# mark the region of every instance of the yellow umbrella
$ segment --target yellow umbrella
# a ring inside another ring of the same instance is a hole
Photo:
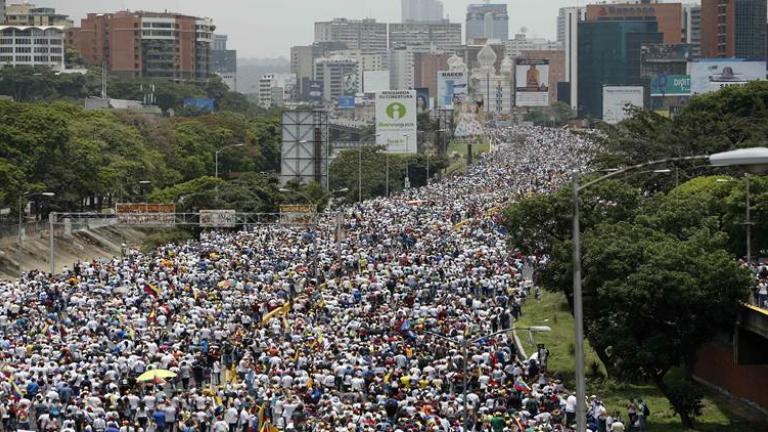
[[[136,380],[146,382],[153,381],[157,378],[162,378],[160,379],[177,377],[176,373],[163,369],[152,369],[140,375]]]

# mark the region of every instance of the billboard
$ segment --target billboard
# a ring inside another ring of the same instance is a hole
[[[358,77],[357,73],[350,74],[344,75],[343,80],[343,88],[342,88],[344,96],[355,96],[359,90],[359,86]]]
[[[173,204],[116,204],[115,208],[118,224],[127,225],[174,225],[176,218],[176,206]]]
[[[376,120],[377,145],[385,145],[388,152],[397,153],[417,153],[417,124],[416,91],[412,90],[396,90],[394,91],[384,91],[376,94],[375,110]]]
[[[739,59],[703,59],[698,61],[689,63],[689,72],[691,76],[691,90],[693,94],[701,94],[716,91],[728,86],[737,85],[743,85],[750,81],[766,79],[766,62],[762,61],[746,61]]]
[[[516,81],[516,106],[521,107],[540,107],[549,105],[549,60],[543,59],[517,59],[515,73]]]
[[[417,102],[417,110],[418,114],[431,110],[430,97],[430,93],[429,88],[416,88],[417,99],[416,104]]]
[[[184,101],[184,107],[197,109],[198,111],[213,112],[214,110],[214,100],[207,98],[185,98]]]
[[[390,90],[390,75],[389,71],[363,71],[364,93],[375,93]]]
[[[627,105],[635,106],[640,108],[644,107],[644,86],[603,86],[603,121],[610,124],[616,124],[629,117],[626,112]]]
[[[340,96],[338,99],[338,108],[341,109],[354,109],[355,107],[355,96]]]
[[[661,74],[653,77],[651,81],[650,90],[650,96],[685,96],[691,94],[691,79],[690,75],[671,75]]]
[[[208,228],[232,228],[237,226],[237,216],[235,210],[200,210],[199,221],[201,227]]]
[[[323,100],[324,92],[323,82],[316,80],[309,80],[308,96],[307,101],[314,105],[316,104],[318,105],[322,104]]]
[[[454,136],[458,138],[465,138],[479,136],[484,134],[481,116],[483,112],[483,101],[468,97],[460,106],[459,112],[457,116],[457,125],[454,132]]]
[[[436,105],[438,109],[454,109],[454,103],[462,103],[468,94],[468,82],[467,73],[462,71],[437,71],[437,78],[438,93]]]

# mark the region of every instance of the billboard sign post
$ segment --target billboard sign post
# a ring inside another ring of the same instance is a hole
[[[387,152],[396,153],[417,153],[417,122],[416,91],[412,90],[382,91],[376,94],[375,110],[376,114],[376,122],[377,144],[386,146]]]
[[[341,109],[355,109],[355,100],[356,100],[355,96],[340,96],[338,99],[338,108]]]
[[[468,94],[468,82],[467,73],[463,71],[438,71],[437,76],[438,91],[437,102],[437,107],[441,109],[453,109],[456,103],[462,103]]]
[[[609,124],[616,124],[629,117],[626,112],[627,105],[644,108],[644,86],[603,86],[603,121]]]
[[[701,60],[689,63],[689,70],[691,77],[691,90],[693,94],[702,94],[717,91],[728,86],[743,85],[751,81],[766,79],[766,61],[746,61],[739,59],[703,59]]]
[[[521,107],[544,107],[549,105],[549,60],[543,59],[517,59],[515,72],[516,84],[516,106]]]
[[[654,77],[651,81],[650,92],[650,96],[687,96],[691,94],[691,79],[690,75],[666,75],[662,74]]]

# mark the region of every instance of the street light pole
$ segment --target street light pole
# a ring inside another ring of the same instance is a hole
[[[750,177],[749,173],[745,173],[746,193],[746,259],[748,264],[751,264],[752,260],[751,235],[751,198]]]

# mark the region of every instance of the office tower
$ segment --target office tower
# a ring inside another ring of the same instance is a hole
[[[658,29],[664,36],[664,43],[670,44],[681,43],[685,41],[683,29],[683,9],[681,3],[654,3],[644,2],[634,3],[627,2],[623,3],[587,5],[586,16],[586,22],[607,21],[657,21]]]
[[[237,87],[237,50],[227,50],[227,35],[222,35],[216,34],[214,38],[213,48],[211,54],[211,72],[221,77],[224,82],[232,91],[236,91]]]
[[[327,57],[319,58],[315,60],[315,65],[314,80],[322,83],[323,93],[323,97],[326,102],[336,102],[340,96],[353,96],[359,92],[359,66],[356,59],[340,55],[334,55]]]
[[[315,22],[315,42],[338,42],[346,44],[347,48],[364,51],[374,51],[379,52],[387,50],[387,23],[377,23],[375,19],[351,20],[340,18],[336,18],[331,21],[321,22]]]
[[[414,88],[414,52],[405,47],[401,47],[390,50],[389,57],[390,85],[392,90],[406,90]]]
[[[766,58],[766,0],[702,0],[701,13],[701,44],[702,56],[707,58],[718,57],[732,57],[762,60]]]
[[[402,47],[432,47],[449,50],[458,47],[462,45],[462,28],[460,23],[450,23],[446,21],[427,23],[394,23],[389,25],[389,48]]]
[[[128,78],[142,77],[163,78],[178,80],[207,80],[211,73],[211,56],[215,26],[210,18],[202,18],[167,12],[160,13],[141,11],[119,11],[121,12],[101,14],[91,13],[81,20],[80,27],[69,29],[68,38],[74,48],[78,50],[81,56],[88,64],[99,66],[106,64],[109,72],[115,75]]]
[[[690,46],[690,54],[691,58],[701,58],[701,24],[701,7],[699,3],[683,4],[683,23],[684,27],[685,43]]]
[[[5,22],[6,1],[7,0],[0,0],[0,24],[4,24]]]
[[[466,22],[466,40],[468,44],[477,39],[493,39],[505,41],[509,38],[509,18],[506,4],[496,4],[484,3],[482,4],[470,4],[467,9]]]
[[[582,7],[564,7],[559,9],[557,20],[557,41],[563,43],[564,43],[566,38],[567,32],[567,21],[569,14],[574,12],[578,14],[580,20],[584,20],[586,17],[586,7],[580,6]]]
[[[401,0],[401,23],[416,23],[435,22],[442,21],[444,13],[442,1],[434,0]]]
[[[633,21],[603,21],[583,22],[578,25],[578,99],[579,115],[583,117],[601,118],[603,110],[602,90],[605,85],[644,85],[641,75],[641,49],[644,44],[654,43],[659,44],[663,42],[664,34],[659,31],[657,22],[649,20]]]
[[[572,109],[578,110],[578,64],[579,46],[578,41],[579,33],[578,29],[579,23],[585,19],[586,12],[581,8],[571,7],[569,8],[563,8],[565,31],[563,46],[565,56],[564,63],[564,79],[568,84],[567,92],[568,96],[558,94],[559,99],[566,100],[570,103]]]

